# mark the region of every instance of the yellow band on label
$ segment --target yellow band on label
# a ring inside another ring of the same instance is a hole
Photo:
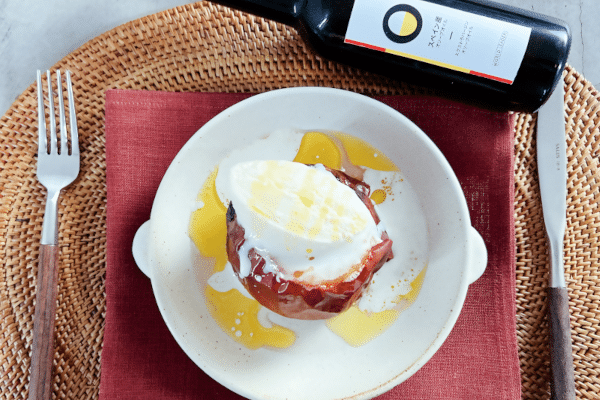
[[[385,52],[388,53],[408,58],[424,62],[446,68],[466,73],[470,73],[469,69],[441,62],[423,57],[394,50],[389,49],[385,49]]]

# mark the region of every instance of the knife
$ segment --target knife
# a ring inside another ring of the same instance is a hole
[[[550,264],[550,280],[548,290],[548,315],[550,338],[551,386],[552,399],[575,399],[574,376],[568,297],[564,274],[563,255],[563,243],[566,227],[567,187],[566,158],[566,142],[564,108],[564,87],[561,79],[554,92],[538,112],[537,127],[537,153],[538,173],[544,221],[549,246]]]

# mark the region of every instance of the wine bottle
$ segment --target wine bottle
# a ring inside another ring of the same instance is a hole
[[[397,80],[438,89],[442,92],[486,107],[518,111],[534,112],[547,100],[559,81],[566,64],[571,44],[571,32],[567,24],[561,20],[485,0],[216,0],[216,2],[297,28],[312,48],[320,55],[331,60],[386,76]]]

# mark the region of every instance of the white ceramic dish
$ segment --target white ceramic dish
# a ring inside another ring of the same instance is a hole
[[[468,288],[485,270],[487,255],[483,240],[471,226],[466,202],[458,181],[443,155],[421,130],[401,114],[380,102],[355,93],[329,88],[291,88],[260,94],[239,103],[219,114],[197,132],[180,151],[166,173],[157,192],[150,218],[137,232],[133,245],[134,258],[141,269],[150,278],[158,306],[169,329],[181,347],[198,366],[221,384],[247,398],[256,399],[365,399],[381,394],[407,379],[429,360],[448,336],[461,310]],[[421,291],[413,305],[401,313],[395,323],[379,337],[360,347],[352,347],[316,321],[310,335],[298,338],[293,346],[283,350],[264,348],[250,350],[230,339],[216,324],[207,309],[203,296],[207,275],[194,266],[199,255],[187,233],[191,212],[197,207],[196,197],[207,175],[234,146],[243,146],[276,130],[289,128],[303,130],[315,129],[340,131],[363,139],[380,149],[398,166],[420,197],[429,228],[429,263]]]

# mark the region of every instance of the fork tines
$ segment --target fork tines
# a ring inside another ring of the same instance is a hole
[[[66,154],[79,155],[78,134],[74,104],[74,99],[70,71],[66,70],[66,85],[68,97],[69,118],[69,125],[70,137],[67,128],[64,103],[63,82],[60,71],[56,70],[56,91],[53,90],[51,75],[49,70],[46,71],[48,112],[50,132],[50,139],[48,147],[48,137],[46,127],[46,118],[44,98],[42,83],[42,73],[38,69],[37,74],[38,114],[39,127],[38,132],[38,141],[40,149],[46,148],[47,154]],[[57,136],[56,123],[56,109],[54,101],[55,95],[58,99],[59,129]],[[71,148],[69,153],[69,142]],[[57,147],[60,143],[60,149]]]

